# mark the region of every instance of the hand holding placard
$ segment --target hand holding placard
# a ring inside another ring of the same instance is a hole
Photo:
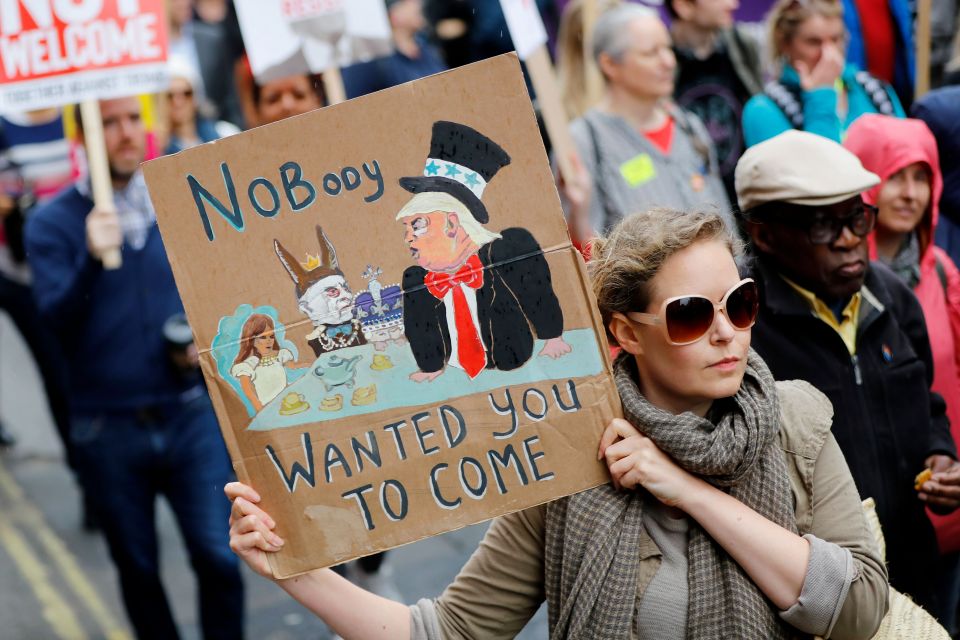
[[[88,247],[93,255],[102,262],[104,268],[111,270],[118,269],[122,264],[120,249],[122,245],[122,235],[113,199],[112,183],[106,149],[104,141],[103,126],[99,103],[95,100],[85,100],[80,106],[84,132],[84,139],[95,209],[87,218],[87,233]]]
[[[102,209],[95,207],[88,215],[86,221],[87,247],[93,257],[103,262],[105,268],[111,269],[119,267],[119,248],[122,243],[122,234],[117,213],[111,209]]]

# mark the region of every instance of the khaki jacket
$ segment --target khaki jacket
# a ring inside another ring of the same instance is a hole
[[[804,381],[777,382],[782,416],[779,444],[784,453],[796,506],[796,518],[800,534],[810,534],[850,551],[854,562],[854,576],[840,610],[835,619],[830,637],[839,640],[872,638],[887,610],[888,592],[886,572],[861,507],[861,501],[845,461],[831,433],[832,407],[824,395]],[[515,637],[543,602],[545,504],[495,519],[473,555],[452,583],[436,601],[423,600],[411,608],[414,640],[465,638],[504,639]],[[637,597],[639,601],[659,568],[661,553],[652,539],[645,533],[638,546],[639,571]]]

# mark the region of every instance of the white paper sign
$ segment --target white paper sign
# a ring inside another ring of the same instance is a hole
[[[262,83],[284,77],[311,72],[319,73],[332,67],[341,67],[392,53],[391,31],[383,0],[234,0],[244,40],[252,70],[258,82]]]
[[[520,58],[525,60],[528,56],[541,46],[547,43],[548,37],[537,7],[535,0],[500,0],[513,43]]]

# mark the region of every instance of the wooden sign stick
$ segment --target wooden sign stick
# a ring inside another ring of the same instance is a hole
[[[527,57],[525,61],[537,98],[542,116],[550,139],[561,176],[568,181],[575,181],[575,173],[572,165],[571,154],[576,155],[576,148],[569,131],[569,124],[546,46],[541,46]]]
[[[586,104],[593,105],[600,101],[603,90],[603,82],[598,68],[593,62],[593,29],[599,14],[598,0],[583,0],[582,25],[583,58],[584,84],[585,92],[588,99]]]
[[[579,160],[577,149],[569,130],[569,122],[560,94],[559,88],[546,46],[542,45],[526,57],[525,64],[536,93],[540,109],[561,177],[568,184],[576,184],[578,180],[575,159]],[[594,235],[587,219],[568,220],[571,233],[576,241],[583,242]]]
[[[916,36],[916,65],[915,100],[919,98],[930,90],[930,63],[931,39],[932,0],[917,0]]]
[[[98,100],[86,100],[80,104],[81,115],[88,168],[91,180],[92,190],[95,207],[100,210],[115,211],[112,183],[104,138],[101,113]],[[104,252],[100,257],[104,268],[110,270],[118,269],[122,264],[120,247],[116,247]]]
[[[330,105],[341,103],[347,100],[345,88],[339,67],[333,66],[326,70],[322,74],[322,78],[327,104]]]

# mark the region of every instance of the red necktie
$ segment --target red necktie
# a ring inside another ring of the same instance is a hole
[[[472,319],[463,289],[459,285],[464,285],[477,290],[483,285],[483,266],[477,255],[472,255],[456,273],[428,272],[424,278],[425,285],[430,293],[436,298],[442,300],[449,290],[453,289],[453,308],[457,341],[457,354],[460,365],[472,379],[486,366],[486,356],[485,349]]]

